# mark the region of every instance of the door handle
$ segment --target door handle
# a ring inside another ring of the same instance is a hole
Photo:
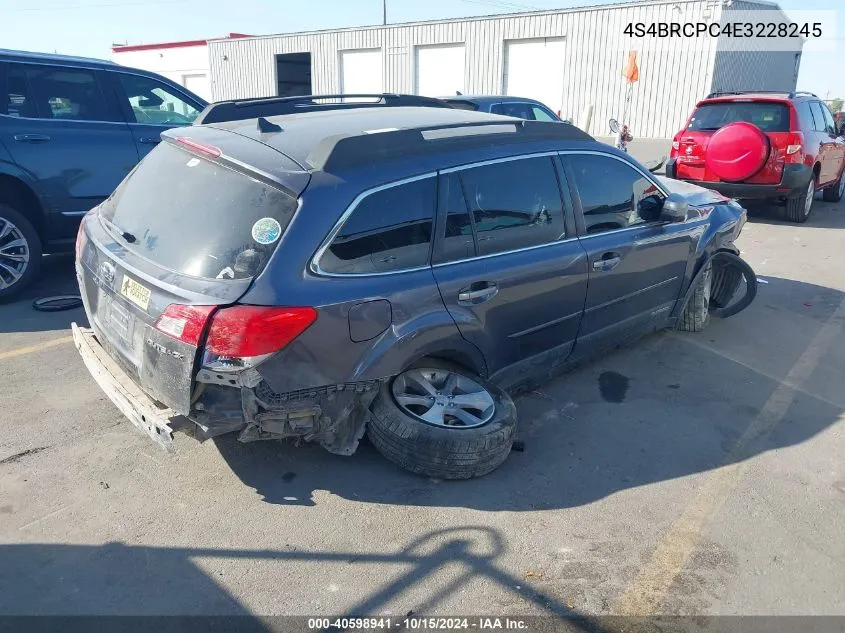
[[[13,136],[15,141],[24,142],[46,142],[51,140],[51,137],[46,135],[40,134],[21,134]]]
[[[160,137],[142,137],[138,139],[140,143],[145,144],[158,144],[160,141]]]
[[[594,271],[601,272],[607,272],[615,268],[621,261],[621,256],[617,253],[604,253],[600,259],[593,262],[592,267]]]
[[[498,294],[498,288],[494,282],[475,282],[468,287],[459,291],[458,298],[458,303],[471,305],[478,304],[491,299]]]

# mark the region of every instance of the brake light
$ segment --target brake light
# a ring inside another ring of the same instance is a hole
[[[176,141],[185,146],[197,152],[214,158],[218,158],[222,155],[222,151],[217,147],[200,143],[183,136],[176,137]]]
[[[799,164],[803,162],[803,151],[802,153],[804,139],[802,132],[791,132],[787,133],[774,133],[770,135],[774,145],[783,151],[784,163],[794,163]]]
[[[209,317],[216,306],[192,305],[170,304],[158,318],[154,327],[163,333],[176,339],[193,346],[198,346],[204,329]]]
[[[258,364],[269,355],[282,349],[306,330],[317,319],[317,311],[310,307],[285,307],[233,306],[219,311],[213,316],[206,342],[204,365],[219,371],[235,371]]]
[[[75,257],[78,262],[81,258],[81,255],[83,250],[85,238],[84,229],[84,218],[79,226],[76,238],[75,247]]]

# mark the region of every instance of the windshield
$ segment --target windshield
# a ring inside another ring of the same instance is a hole
[[[688,130],[716,130],[728,124],[741,121],[752,123],[765,132],[788,132],[790,128],[789,106],[781,103],[767,102],[725,102],[704,104],[696,109],[687,127]]]
[[[253,277],[261,271],[274,250],[297,207],[296,199],[268,184],[218,163],[195,156],[163,141],[135,169],[100,208],[100,216],[120,238],[127,248],[163,267],[187,275],[206,278],[233,279]]]

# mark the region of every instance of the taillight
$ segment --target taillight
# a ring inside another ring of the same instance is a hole
[[[802,132],[790,132],[788,133],[779,133],[771,134],[770,137],[777,148],[783,150],[784,163],[792,163],[799,164],[803,162],[803,143],[804,141]]]
[[[83,250],[85,237],[84,230],[84,218],[79,226],[76,238],[75,247],[75,257],[78,262],[81,258],[81,255]]]
[[[159,317],[155,324],[155,328],[171,337],[193,346],[198,346],[207,321],[216,306],[170,304]]]
[[[310,307],[286,307],[234,306],[217,311],[212,318],[206,342],[204,365],[219,371],[235,371],[258,364],[269,355],[282,349],[306,330],[317,319],[317,311]]]

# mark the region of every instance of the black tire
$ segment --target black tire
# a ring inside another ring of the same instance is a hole
[[[812,209],[814,189],[815,187],[815,177],[813,177],[808,185],[808,189],[799,195],[788,198],[786,203],[785,212],[786,219],[792,222],[799,223],[805,223],[809,217]],[[813,188],[813,194],[808,190],[811,185]],[[809,196],[809,209],[807,205],[808,200]]]
[[[845,193],[845,169],[844,169],[835,183],[823,189],[823,200],[827,202],[839,202]]]
[[[678,321],[677,330],[692,332],[702,332],[708,324],[710,319],[710,311],[709,307],[711,294],[713,273],[712,263],[708,261],[701,273],[694,282],[696,284]]]
[[[743,273],[736,266],[728,265],[718,265],[713,268],[712,275],[710,300],[711,298],[711,305],[716,308],[723,308],[729,305],[743,278]]]
[[[29,259],[20,277],[12,282],[12,275],[5,269],[0,268],[0,302],[7,300],[24,290],[37,276],[41,261],[42,251],[42,244],[37,232],[31,223],[24,215],[8,205],[0,203],[0,235],[10,222],[20,233],[25,241]],[[0,248],[8,242],[8,238],[0,239]],[[3,258],[0,254],[0,264],[4,264]],[[5,282],[12,285],[5,286]]]
[[[484,475],[494,470],[504,462],[510,453],[516,431],[516,410],[512,400],[502,389],[464,369],[441,361],[430,360],[416,365],[446,369],[465,375],[481,385],[493,398],[496,409],[491,420],[481,426],[466,428],[450,428],[429,424],[413,417],[402,410],[394,400],[391,388],[392,379],[382,385],[371,407],[372,415],[368,425],[368,436],[371,442],[384,457],[401,467],[415,473],[439,479],[467,479]]]

